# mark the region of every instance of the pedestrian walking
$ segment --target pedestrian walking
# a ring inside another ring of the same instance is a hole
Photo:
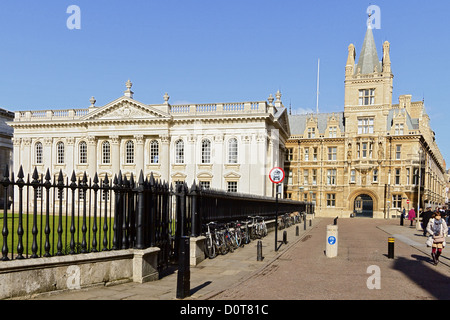
[[[411,224],[409,225],[413,226],[413,222],[416,217],[416,214],[414,208],[413,209],[412,207],[408,213],[408,221],[409,219]]]
[[[427,230],[430,234],[433,240],[432,247],[432,252],[431,254],[434,264],[437,265],[439,261],[439,256],[441,255],[442,251],[446,244],[445,239],[448,233],[448,227],[444,219],[442,219],[441,214],[438,210],[429,221],[427,226]]]
[[[427,236],[427,228],[429,220],[432,218],[433,214],[433,213],[431,210],[431,206],[428,206],[425,212],[423,212],[422,217],[422,223],[423,235],[426,236]]]

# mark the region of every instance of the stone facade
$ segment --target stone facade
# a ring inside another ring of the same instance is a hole
[[[291,136],[286,145],[286,177],[285,194],[287,198],[314,201],[316,205],[316,214],[323,216],[368,216],[378,218],[386,218],[398,213],[404,208],[408,211],[412,206],[417,210],[419,192],[418,187],[419,177],[421,182],[420,209],[427,205],[436,206],[445,204],[446,165],[437,145],[423,101],[413,102],[410,95],[400,95],[398,104],[392,104],[393,74],[391,70],[390,49],[389,41],[384,42],[382,60],[379,60],[373,36],[372,30],[368,27],[358,62],[355,61],[356,53],[353,43],[348,48],[348,57],[345,69],[345,104],[343,112],[294,115],[289,116]]]
[[[135,100],[131,89],[132,85],[129,80],[123,96],[103,106],[95,106],[96,100],[91,97],[91,106],[84,109],[29,111],[18,111],[10,124],[14,129],[14,173],[22,166],[25,174],[30,173],[36,168],[39,174],[45,174],[48,168],[52,176],[57,175],[61,169],[64,176],[70,178],[73,171],[80,179],[85,171],[90,179],[97,172],[101,180],[106,174],[110,178],[120,171],[129,178],[132,173],[136,178],[142,169],[147,178],[152,172],[155,178],[173,185],[181,181],[190,185],[195,181],[206,187],[271,197],[273,189],[267,174],[272,167],[284,165],[285,143],[289,136],[289,124],[287,112],[281,101],[281,93],[277,92],[275,100],[270,94],[269,101],[226,103],[171,105],[166,92],[163,104],[148,105]]]

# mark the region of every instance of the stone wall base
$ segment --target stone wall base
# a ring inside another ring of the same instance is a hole
[[[0,262],[0,299],[29,296],[52,291],[80,289],[97,285],[106,285],[132,281],[140,283],[156,280],[160,277],[157,268],[157,259],[160,248],[149,248],[142,250],[133,249],[82,254],[43,258],[6,261]]]

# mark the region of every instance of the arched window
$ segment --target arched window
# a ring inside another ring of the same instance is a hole
[[[126,163],[129,164],[133,164],[134,162],[134,142],[130,140],[126,142]]]
[[[65,147],[63,142],[58,142],[57,145],[57,164],[63,164],[65,161]]]
[[[87,162],[87,145],[85,141],[81,141],[79,145],[79,163],[82,164],[86,164]]]
[[[152,140],[150,143],[150,163],[155,164],[159,163],[159,144],[157,140]]]
[[[210,163],[211,161],[211,144],[210,140],[206,139],[205,138],[202,142],[202,154],[201,161],[203,164]]]
[[[177,140],[175,144],[175,163],[179,164],[183,164],[184,162],[184,144],[183,140],[179,139],[181,140]]]
[[[110,164],[111,162],[110,145],[109,141],[104,141],[102,144],[102,164]]]
[[[229,140],[228,145],[228,163],[233,164],[239,163],[238,162],[238,144],[237,139],[233,138]]]
[[[43,162],[43,147],[41,142],[37,142],[35,145],[35,163],[38,164],[42,164]]]

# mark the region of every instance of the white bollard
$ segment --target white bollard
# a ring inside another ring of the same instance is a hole
[[[326,255],[328,258],[332,258],[337,256],[338,250],[338,226],[336,225],[329,225],[327,226],[326,245]]]

